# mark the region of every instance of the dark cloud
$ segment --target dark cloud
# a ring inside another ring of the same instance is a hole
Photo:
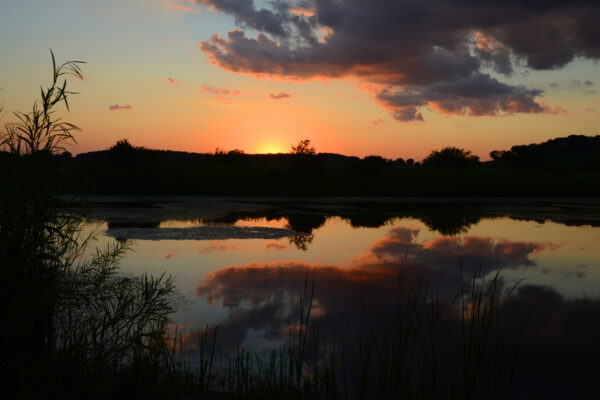
[[[284,15],[279,14],[267,9],[256,9],[253,0],[197,0],[197,3],[205,5],[211,8],[234,16],[236,24],[240,26],[266,32],[275,36],[284,37],[288,35],[285,24]]]
[[[502,83],[488,75],[476,74],[460,80],[440,82],[426,86],[408,87],[398,91],[383,90],[375,97],[379,102],[393,111],[394,118],[401,121],[422,120],[422,116],[417,107],[428,106],[440,112],[448,114],[464,114],[475,116],[523,113],[531,113],[548,112],[547,107],[535,101],[535,97],[540,95],[541,91],[512,86]]]
[[[513,68],[510,49],[499,42],[488,37],[479,32],[474,32],[474,39],[475,43],[474,48],[474,53],[486,64],[492,67],[497,72],[504,75],[511,75],[513,72]]]
[[[197,287],[195,295],[203,297],[210,303],[219,302],[230,311],[227,320],[219,323],[219,333],[223,332],[226,343],[220,343],[233,348],[243,342],[249,330],[264,331],[266,336],[273,339],[285,337],[287,328],[297,323],[298,311],[298,297],[302,292],[306,278],[314,275],[316,288],[312,306],[317,310],[312,316],[319,320],[320,326],[332,329],[337,322],[340,315],[347,311],[360,309],[360,298],[366,300],[370,305],[385,309],[397,286],[397,271],[390,269],[345,268],[312,264],[300,261],[281,261],[264,264],[255,263],[240,267],[227,267],[206,276],[202,284]]]
[[[177,85],[183,83],[179,80],[175,80],[174,78],[168,77],[167,80],[168,81],[170,85]]]
[[[508,269],[514,269],[526,266],[531,268],[536,263],[529,257],[541,251],[554,248],[551,244],[547,243],[500,241],[484,237],[473,237],[469,236],[459,237],[440,236],[424,242],[416,242],[414,239],[418,231],[401,228],[395,228],[384,238],[374,243],[368,253],[359,260],[359,265],[367,265],[388,266],[397,271],[401,270],[411,274],[422,272],[426,273],[431,288],[441,293],[452,294],[456,291],[457,286],[465,277],[472,277],[475,272],[481,269],[487,273]]]
[[[503,75],[511,75],[516,62],[535,70],[561,68],[576,57],[600,58],[600,25],[595,22],[600,16],[600,4],[596,1],[515,1],[436,0],[424,2],[413,0],[396,1],[384,0],[334,0],[270,1],[270,9],[257,9],[253,0],[199,0],[199,3],[234,16],[239,27],[256,29],[259,33],[254,39],[238,29],[229,32],[225,38],[215,34],[210,40],[201,42],[200,46],[214,64],[233,72],[298,79],[355,76],[366,82],[378,101],[399,121],[423,120],[423,107],[446,113],[474,115],[493,115],[548,112],[553,111],[538,100],[542,91],[503,83],[485,73],[484,68],[488,67]]]
[[[391,230],[388,236],[375,243],[371,249],[371,254],[379,260],[401,260],[404,256],[406,261],[416,265],[425,265],[440,268],[450,268],[457,265],[459,258],[464,265],[469,268],[481,266],[489,270],[535,265],[529,256],[544,249],[551,248],[550,244],[527,242],[513,242],[505,240],[499,241],[483,237],[455,237],[441,236],[423,243],[418,243],[413,240],[416,232],[400,228],[396,228]]]
[[[127,105],[123,105],[113,104],[115,105],[110,105],[109,108],[110,111],[131,110],[132,108],[132,106],[128,104]]]
[[[292,97],[289,93],[281,92],[282,93],[274,94],[270,94],[270,98],[275,100],[279,100]]]

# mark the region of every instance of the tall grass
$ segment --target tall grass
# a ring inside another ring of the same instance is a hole
[[[67,178],[50,155],[64,150],[63,144],[74,140],[73,134],[78,128],[58,117],[56,107],[63,103],[68,109],[68,97],[74,93],[67,89],[67,76],[82,78],[78,61],[57,65],[52,53],[53,74],[50,86],[41,90],[41,99],[35,102],[31,113],[14,113],[18,120],[5,126],[0,132],[0,146],[9,151],[0,165],[0,381],[0,395],[4,398],[51,398],[162,397],[172,392],[170,385],[171,360],[166,330],[170,315],[175,309],[173,280],[166,276],[126,276],[119,271],[118,263],[127,249],[127,243],[121,243],[90,253],[93,237],[82,234],[83,215],[69,210],[72,203],[58,198],[62,182]]]
[[[5,125],[4,132],[0,132],[0,150],[5,149],[15,154],[31,154],[42,151],[53,153],[66,150],[62,143],[76,142],[74,133],[80,131],[79,127],[56,116],[56,107],[63,103],[68,111],[69,107],[68,97],[77,93],[68,90],[67,85],[69,75],[78,79],[83,79],[81,65],[84,61],[69,61],[57,65],[54,53],[50,50],[52,61],[52,82],[47,88],[40,87],[40,99],[35,101],[31,111],[26,113],[17,111],[12,113],[16,117],[16,121]]]
[[[410,280],[401,273],[395,308],[391,315],[381,315],[369,309],[366,304],[364,311],[373,319],[368,331],[357,334],[345,323],[337,334],[320,331],[311,319],[315,280],[307,280],[300,300],[297,324],[289,332],[289,337],[282,346],[266,355],[253,352],[240,347],[233,354],[214,357],[218,343],[217,332],[207,328],[197,336],[202,341],[197,353],[200,367],[196,369],[188,363],[185,373],[197,378],[197,385],[188,387],[191,392],[217,398],[302,399],[511,399],[513,394],[513,381],[517,359],[516,346],[505,336],[502,324],[502,308],[501,283],[499,274],[487,279],[482,272],[473,276],[470,285],[461,287],[455,297],[443,299],[430,292],[424,274]]]

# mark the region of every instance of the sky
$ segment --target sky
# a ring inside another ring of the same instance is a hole
[[[137,146],[195,152],[240,149],[248,153],[287,152],[301,140],[309,138],[317,151],[359,156],[380,155],[389,158],[422,159],[432,150],[451,145],[467,149],[486,160],[490,151],[575,134],[600,135],[600,5],[597,1],[487,0],[287,0],[0,0],[0,104],[4,108],[3,122],[11,121],[11,111],[29,111],[42,86],[47,86],[51,77],[51,48],[59,61],[83,60],[84,81],[69,80],[70,88],[79,93],[70,100],[70,112],[61,109],[60,116],[82,128],[70,150],[74,154],[107,148],[124,137]]]

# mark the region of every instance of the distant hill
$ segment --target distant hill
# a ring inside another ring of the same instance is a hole
[[[144,149],[144,151],[152,153],[158,156],[158,158],[164,161],[188,161],[199,160],[206,156],[206,154],[179,151],[165,150],[152,150]],[[79,161],[105,161],[111,159],[111,150],[101,150],[99,151],[95,151],[78,154],[75,159]]]
[[[517,145],[506,151],[498,150],[492,151],[490,155],[495,164],[512,169],[561,173],[600,173],[600,136],[571,135],[567,137],[552,139],[539,144]]]
[[[166,150],[157,150],[141,148],[134,148],[134,151],[125,155],[135,157],[135,155],[143,154],[147,157],[156,161],[171,162],[185,162],[221,158],[225,160],[235,158],[239,160],[259,160],[284,161],[293,158],[292,154],[285,153],[267,154],[253,154],[237,153],[233,154],[229,153],[222,154],[202,153]],[[111,150],[101,150],[91,152],[81,153],[74,157],[76,161],[93,162],[109,161],[115,158],[115,153]],[[342,164],[349,161],[358,161],[360,158],[353,156],[348,156],[332,153],[318,153],[315,157],[327,165]]]

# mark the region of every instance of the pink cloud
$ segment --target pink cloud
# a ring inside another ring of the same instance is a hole
[[[275,100],[279,100],[292,97],[291,94],[283,92],[281,92],[277,94],[270,94],[270,98]]]
[[[543,108],[545,113],[550,114],[556,115],[557,114],[570,115],[569,111],[565,109],[559,105],[554,107],[552,107],[542,100],[540,103]]]
[[[226,106],[232,106],[236,104],[232,101],[223,97],[224,96],[214,96],[213,99],[222,104]]]
[[[208,246],[202,247],[197,251],[202,254],[206,254],[216,252],[221,252],[229,250],[233,250],[238,249],[236,245],[217,244],[213,244]]]
[[[273,241],[274,242],[269,242],[265,243],[265,248],[270,249],[279,250],[283,250],[288,248],[288,245]]]
[[[218,88],[214,86],[210,85],[203,85],[201,90],[211,93],[219,95],[241,95],[241,92],[236,90],[231,90],[224,88]]]
[[[294,7],[289,10],[291,13],[297,15],[305,17],[314,17],[316,14],[315,8],[307,7],[297,6],[299,7]]]
[[[384,123],[384,122],[382,118],[378,118],[375,120],[371,121],[371,124],[376,125],[376,126]]]
[[[163,258],[167,259],[174,258],[174,257],[178,257],[178,254],[174,253],[169,253]]]
[[[163,0],[162,5],[166,8],[170,10],[176,11],[180,11],[192,13],[197,13],[200,11],[199,10],[184,4],[192,4],[193,2],[194,1],[186,0]]]
[[[181,81],[173,79],[174,78],[168,77],[167,80],[168,81],[170,85],[177,85],[182,83]]]
[[[131,110],[132,110],[132,106],[128,104],[122,106],[117,104],[115,104],[109,106],[109,110],[112,111]]]

